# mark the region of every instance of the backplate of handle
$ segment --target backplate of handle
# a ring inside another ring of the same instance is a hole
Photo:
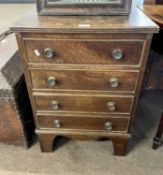
[[[108,102],[107,101],[106,106],[109,111],[115,111],[116,110],[116,106],[115,102]]]
[[[110,78],[110,81],[109,82],[111,87],[115,88],[119,86],[119,80],[116,78]]]
[[[44,51],[44,56],[47,58],[52,58],[54,56],[54,52],[53,49],[49,48],[45,48]]]
[[[54,86],[56,85],[57,81],[55,77],[51,76],[49,76],[47,81],[49,86],[53,87]]]
[[[105,129],[109,130],[110,131],[113,129],[112,122],[107,122],[109,121],[105,122],[105,126],[104,124]]]
[[[54,127],[56,128],[60,128],[62,123],[60,120],[56,119],[55,119],[53,123],[54,123]]]
[[[53,109],[54,110],[58,110],[59,109],[59,105],[58,101],[53,100],[51,103],[51,105]]]
[[[114,49],[112,52],[112,57],[116,60],[121,60],[123,57],[123,53],[121,49]]]

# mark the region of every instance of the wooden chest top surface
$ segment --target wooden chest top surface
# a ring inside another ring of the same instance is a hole
[[[161,27],[162,30],[163,28],[163,5],[145,5],[141,7],[140,7],[144,12],[145,13],[154,21]]]
[[[136,33],[155,33],[159,31],[159,27],[151,20],[140,10],[136,7],[134,7],[130,15],[128,16],[38,16],[36,10],[37,9],[33,9],[27,13],[24,17],[14,24],[11,28],[12,31],[17,32],[43,32],[51,33],[58,32],[56,33],[69,32],[95,32],[110,33],[121,32],[126,33],[131,32],[131,33],[136,31]]]

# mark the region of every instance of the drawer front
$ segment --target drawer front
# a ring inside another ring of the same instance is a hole
[[[129,123],[129,119],[125,118],[107,118],[99,117],[101,118],[85,117],[80,117],[76,116],[72,117],[68,116],[48,116],[40,115],[42,116],[38,116],[39,127],[41,128],[64,129],[74,129],[93,130],[102,130],[114,132],[115,131],[127,131]]]
[[[26,50],[28,61],[31,63],[52,63],[59,64],[68,63],[73,64],[77,63],[82,64],[102,64],[125,65],[135,65],[139,64],[143,46],[143,41],[93,41],[65,40],[25,40]]]
[[[33,89],[46,89],[53,90],[57,89],[62,90],[94,90],[99,91],[97,90],[108,91],[113,91],[134,92],[136,87],[137,82],[139,73],[137,72],[112,71],[84,71],[64,70],[55,70],[51,71],[45,70],[32,70],[31,73],[32,81],[33,85]]]
[[[36,109],[38,110],[42,110],[55,111],[53,112],[59,111],[84,112],[88,112],[113,113],[121,113],[130,114],[133,103],[134,96],[123,96],[119,97],[119,96],[99,95],[93,95],[85,94],[81,95],[77,94],[67,94],[55,93],[57,94],[46,95],[46,94],[41,96],[42,95],[38,94],[39,96],[35,96]],[[35,94],[33,95],[37,95],[37,93]]]

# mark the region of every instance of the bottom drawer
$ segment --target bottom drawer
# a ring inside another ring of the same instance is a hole
[[[59,116],[61,115],[55,116],[49,116],[42,115],[38,116],[39,127],[43,129],[48,128],[68,129],[73,129],[92,130],[98,130],[115,131],[127,131],[129,123],[130,118],[117,118],[119,117],[113,118],[112,117],[108,118],[104,117],[106,118],[101,117],[97,118],[91,117],[67,116]]]

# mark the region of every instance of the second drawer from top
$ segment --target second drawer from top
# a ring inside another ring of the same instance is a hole
[[[101,91],[108,91],[132,93],[135,92],[136,87],[139,75],[139,71],[123,71],[118,70],[112,71],[100,71],[78,70],[44,70],[34,69],[30,71],[34,91],[35,90],[80,90]]]

